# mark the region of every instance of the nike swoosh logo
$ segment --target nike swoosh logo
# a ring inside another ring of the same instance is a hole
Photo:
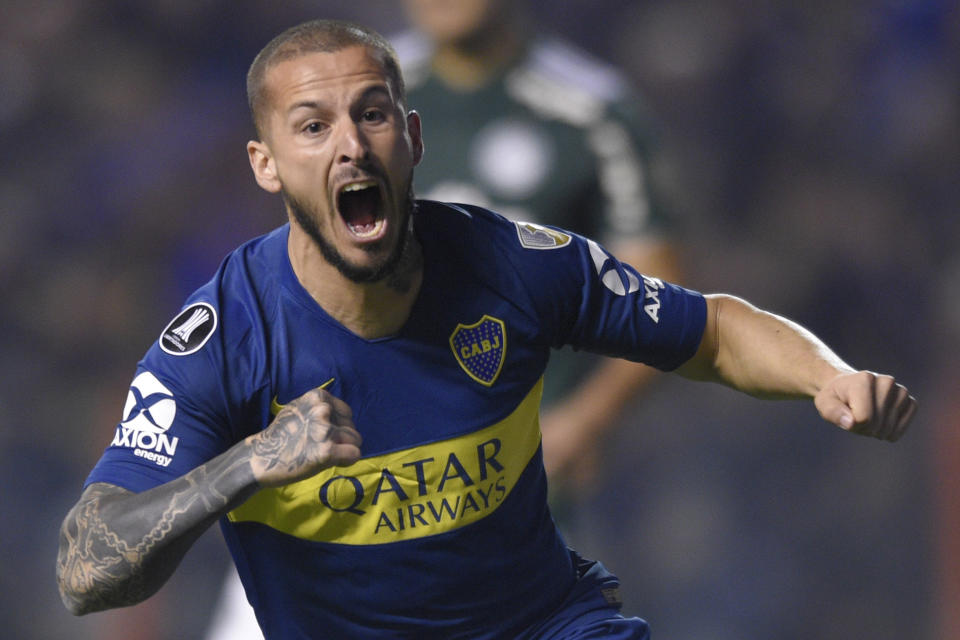
[[[281,404],[278,402],[278,398],[275,394],[271,402],[270,411],[272,416],[275,416],[284,408],[285,404]],[[335,378],[332,377],[317,388],[321,389],[325,389],[329,386],[334,382]]]

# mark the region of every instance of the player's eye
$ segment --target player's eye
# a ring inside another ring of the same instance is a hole
[[[323,125],[319,122],[316,121],[307,123],[303,128],[304,133],[314,134],[312,135],[319,134],[323,129]]]
[[[364,111],[361,117],[364,122],[371,123],[381,122],[381,121],[385,120],[385,116],[380,110],[376,109],[370,109],[365,111]]]

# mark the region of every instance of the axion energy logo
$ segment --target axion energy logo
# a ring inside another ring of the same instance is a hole
[[[171,438],[166,433],[172,424],[176,413],[176,403],[173,395],[151,372],[143,372],[136,377],[131,384],[124,409],[122,422],[118,426],[111,446],[130,448],[136,456],[149,460],[164,468],[170,464],[177,448],[178,437]]]

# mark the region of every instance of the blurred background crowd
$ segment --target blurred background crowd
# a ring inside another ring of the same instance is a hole
[[[569,537],[583,554],[600,558],[623,579],[626,611],[649,619],[659,640],[960,638],[960,536],[960,386],[954,362],[960,339],[960,11],[954,0],[856,0],[849,2],[745,2],[741,0],[544,0],[530,3],[541,28],[562,34],[625,73],[661,120],[663,154],[655,166],[685,251],[685,284],[697,290],[731,292],[806,324],[857,367],[893,372],[919,397],[922,406],[913,430],[897,446],[846,436],[821,423],[807,403],[760,403],[730,391],[663,376],[629,407],[623,427],[604,444],[603,463],[569,515]],[[253,134],[246,107],[243,76],[256,51],[285,27],[313,17],[352,18],[390,35],[408,27],[399,4],[388,0],[292,0],[281,2],[206,0],[6,0],[0,25],[0,613],[4,637],[52,640],[185,639],[203,636],[228,559],[217,528],[205,535],[156,598],[134,608],[74,619],[60,605],[53,576],[59,524],[115,429],[135,364],[191,291],[207,280],[229,249],[285,221],[280,202],[254,185],[243,146]]]

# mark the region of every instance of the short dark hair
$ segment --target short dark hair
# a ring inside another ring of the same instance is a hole
[[[280,62],[311,53],[322,52],[335,52],[353,46],[365,46],[381,53],[384,67],[402,105],[405,101],[405,87],[396,52],[386,39],[372,29],[345,21],[318,19],[299,24],[286,30],[271,40],[258,54],[253,61],[247,74],[246,83],[248,103],[257,132],[262,138],[265,95],[265,76],[270,67]]]

